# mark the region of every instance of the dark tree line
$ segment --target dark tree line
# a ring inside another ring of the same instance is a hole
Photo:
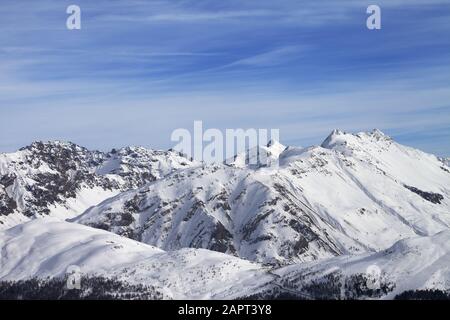
[[[395,297],[395,300],[450,300],[450,293],[444,292],[446,291],[436,290],[410,290],[404,292],[400,294]]]
[[[39,279],[35,278],[27,280],[17,281],[6,281],[0,282],[0,300],[96,300],[155,300],[164,298],[163,294],[156,288],[152,286],[134,285],[114,279],[97,276],[91,276],[81,278],[81,289],[67,289],[67,278],[55,278]]]

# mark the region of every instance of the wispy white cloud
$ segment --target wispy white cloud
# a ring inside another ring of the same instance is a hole
[[[3,31],[0,35],[0,126],[1,146],[20,146],[34,139],[58,138],[74,140],[92,147],[112,146],[116,144],[142,144],[154,147],[169,147],[170,130],[180,126],[189,127],[194,119],[203,119],[208,127],[279,127],[283,138],[290,143],[318,143],[333,128],[355,131],[377,127],[399,135],[415,132],[436,132],[433,148],[450,154],[450,149],[443,128],[450,123],[450,113],[445,104],[450,101],[448,60],[450,13],[448,1],[430,0],[378,0],[383,12],[383,29],[378,33],[370,33],[365,29],[366,7],[372,2],[358,0],[336,1],[261,0],[257,1],[228,0],[220,2],[211,0],[130,1],[78,0],[82,8],[83,28],[80,32],[68,32],[65,28],[65,2],[52,0],[26,1],[4,0],[0,14]]]
[[[132,15],[123,14],[115,15],[105,15],[100,17],[100,20],[109,21],[122,21],[145,22],[190,22],[188,23],[207,21],[214,21],[238,19],[253,17],[265,17],[272,16],[273,12],[262,10],[249,10],[247,11],[233,11],[211,12],[195,12],[183,11],[176,13],[169,13],[149,15],[140,15],[136,14]]]
[[[273,49],[273,50],[258,54],[243,58],[226,65],[226,67],[241,66],[252,66],[257,67],[268,66],[272,66],[281,64],[286,63],[293,59],[299,58],[304,51],[308,50],[308,46],[301,46],[297,45],[295,46],[287,46]]]

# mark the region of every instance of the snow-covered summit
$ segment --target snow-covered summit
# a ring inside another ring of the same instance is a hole
[[[245,151],[235,155],[233,159],[228,159],[224,162],[228,165],[238,168],[246,168],[259,169],[259,168],[271,166],[278,162],[280,155],[285,151],[287,147],[282,144],[277,140],[271,139],[266,145],[262,145],[250,148]]]
[[[375,129],[369,132],[360,132],[356,134],[347,133],[343,131],[335,129],[323,142],[320,146],[327,149],[341,149],[347,146],[359,146],[364,144],[375,143],[388,143],[392,141],[392,139],[381,131],[377,129]]]
[[[187,168],[198,164],[179,153],[171,150],[167,151],[155,150],[148,149],[141,147],[127,147],[117,150],[113,150],[105,155],[104,159],[100,165],[96,167],[95,172],[101,175],[105,175],[109,177],[119,179],[120,183],[127,189],[131,189],[139,187],[147,183],[161,178],[177,170]]]

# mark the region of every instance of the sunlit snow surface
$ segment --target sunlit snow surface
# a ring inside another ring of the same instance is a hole
[[[306,148],[286,147],[277,142],[263,148],[269,152],[272,159],[278,159],[280,166],[270,167],[247,166],[245,162],[246,154],[238,155],[233,163],[202,166],[174,152],[153,151],[140,148],[126,148],[106,154],[91,152],[72,144],[54,143],[29,147],[15,153],[0,155],[0,201],[6,214],[0,216],[0,280],[17,280],[35,277],[63,276],[70,265],[78,265],[84,274],[99,274],[133,283],[153,285],[164,293],[166,298],[203,299],[239,298],[262,293],[274,288],[290,290],[294,287],[301,297],[308,298],[308,286],[333,273],[348,277],[365,273],[374,266],[382,272],[386,282],[395,284],[390,291],[377,298],[389,299],[406,290],[431,288],[450,290],[450,171],[448,161],[399,144],[378,130],[366,133],[348,134],[335,130],[321,145]],[[62,188],[73,187],[67,198],[63,191],[52,204],[38,202],[39,190],[51,191],[60,176],[64,177]],[[47,156],[48,152],[66,155],[73,168],[64,170]],[[18,208],[7,207],[9,199],[15,200]],[[85,173],[82,177],[71,182],[79,170]]]

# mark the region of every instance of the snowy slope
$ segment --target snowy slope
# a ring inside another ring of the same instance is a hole
[[[134,147],[129,147],[108,153],[88,150],[72,143],[55,141],[53,142],[35,142],[29,146],[14,153],[6,154],[0,154],[0,229],[8,228],[31,218],[49,215],[64,218],[72,217],[78,215],[90,207],[122,191],[141,186],[150,181],[154,181],[176,170],[194,164],[180,154],[170,151],[157,151]]]
[[[235,255],[247,259],[272,263],[286,259],[296,259],[298,254],[304,254],[304,258],[311,260],[340,253],[340,249],[335,246],[335,240],[327,236],[325,231],[333,227],[317,219],[304,203],[291,201],[289,194],[284,194],[285,190],[271,174],[227,167],[222,165],[216,165],[203,168],[185,170],[135,191],[130,191],[116,196],[89,210],[74,221],[103,229],[169,250],[175,250],[185,247],[204,248]]]
[[[235,255],[245,259],[266,263],[284,264],[328,258],[337,255],[379,251],[387,248],[399,240],[416,235],[429,236],[448,229],[450,225],[450,170],[435,156],[398,144],[378,130],[366,133],[348,134],[335,130],[321,145],[307,148],[277,147],[280,166],[267,168],[246,166],[244,161],[238,161],[233,165],[212,165],[181,170],[141,188],[120,194],[88,210],[74,221],[114,232],[168,250],[175,250],[186,247],[210,249]]]
[[[72,223],[62,222],[52,218],[41,218],[0,232],[1,253],[0,258],[0,280],[20,280],[34,278],[63,277],[70,266],[78,266],[83,274],[100,275],[116,278],[129,283],[151,285],[163,291],[165,299],[209,299],[234,298],[253,292],[255,288],[262,286],[273,278],[266,270],[257,264],[215,252],[205,250],[185,249],[169,253],[159,249],[100,230]]]
[[[328,294],[332,295],[335,284],[341,285],[342,290],[337,290],[335,298],[350,298],[355,297],[349,292],[349,287],[357,287],[375,290],[385,286],[386,292],[367,296],[363,298],[371,298],[392,299],[397,295],[408,290],[415,290],[436,289],[444,291],[450,291],[450,231],[446,230],[429,237],[415,237],[401,240],[389,248],[378,253],[353,256],[342,256],[323,261],[288,266],[274,271],[279,277],[276,283],[295,292],[306,298],[318,298],[317,283],[327,287]],[[355,282],[356,277],[359,276],[359,282]],[[370,286],[366,285],[368,279]]]
[[[450,290],[450,230],[428,237],[416,237],[402,240],[382,252],[352,256],[346,255],[325,260],[281,267],[267,267],[227,255],[202,249],[185,249],[169,252],[104,231],[72,223],[62,222],[52,218],[42,218],[0,232],[0,281],[64,276],[70,266],[78,266],[83,275],[101,275],[132,284],[150,285],[162,292],[165,299],[230,299],[247,297],[274,298],[281,293],[303,299],[324,298],[367,298],[390,299],[406,290],[429,289]],[[367,279],[373,279],[371,290],[367,291]],[[374,280],[372,272],[374,268],[380,271]]]

